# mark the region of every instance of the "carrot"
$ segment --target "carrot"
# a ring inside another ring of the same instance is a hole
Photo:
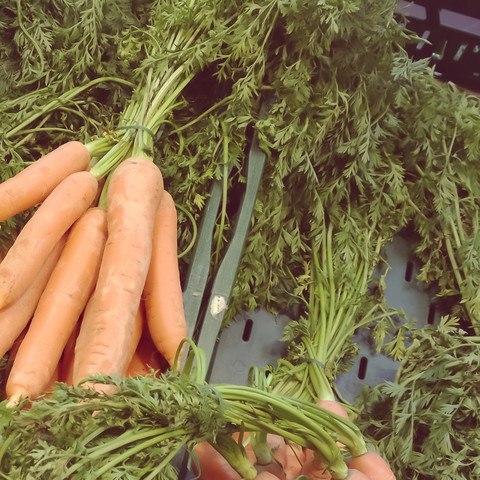
[[[258,474],[255,478],[255,480],[277,480],[282,477],[279,477],[275,475],[275,474],[268,471],[262,471],[258,473]]]
[[[347,477],[345,477],[345,480],[369,480],[369,477],[368,477],[364,474],[358,470],[353,469],[349,469],[348,472]]]
[[[206,441],[200,443],[195,447],[194,451],[197,458],[198,466],[195,461],[192,461],[192,466],[194,471],[197,476],[198,480],[242,480],[241,475],[233,469],[226,459],[208,442]]]
[[[387,463],[383,458],[383,457],[374,451],[370,451],[358,456],[352,457],[348,464],[349,468],[357,470],[361,472],[367,476],[369,480],[395,480],[395,476]]]
[[[169,193],[164,191],[156,215],[153,236],[153,247],[152,256],[144,288],[147,324],[154,344],[171,366],[173,366],[176,353],[181,341],[187,334],[177,254],[177,213],[173,199]]]
[[[168,365],[166,361],[156,348],[149,333],[148,328],[143,328],[136,350],[129,364],[125,375],[128,377],[132,377],[145,375],[152,370],[161,372],[165,371]]]
[[[0,184],[0,223],[18,213],[34,206],[44,200],[61,181],[71,174],[86,169],[90,160],[90,155],[86,147],[78,141],[72,141],[62,145],[39,159],[19,173]]]
[[[106,211],[98,207],[89,208],[73,225],[64,248],[39,301],[26,336],[19,350],[6,385],[7,396],[14,402],[22,396],[34,399],[44,391],[59,362],[66,344],[95,286],[107,235]]]
[[[74,328],[65,346],[60,363],[60,367],[59,380],[67,384],[68,385],[72,385],[73,372],[73,368],[75,345],[78,335],[80,329],[81,321],[81,317],[76,323]]]
[[[267,444],[270,451],[270,457],[267,461],[261,458],[257,458],[254,465],[258,472],[268,472],[283,480],[287,478],[283,467],[286,463],[287,459],[285,439],[280,435],[272,434],[270,433],[266,435]],[[249,447],[253,448],[250,442],[246,447],[247,452]]]
[[[130,365],[134,357],[141,338],[144,330],[145,318],[144,306],[142,301],[139,306],[137,314],[135,318],[134,326],[130,343],[127,355],[126,364],[124,374],[126,377]]]
[[[305,453],[305,460],[300,470],[299,475],[304,475],[312,479],[319,480],[331,480],[332,476],[320,457],[316,453],[309,449],[307,449]]]
[[[16,301],[1,309],[0,310],[0,357],[2,357],[12,346],[19,335],[31,319],[34,313],[40,297],[57,262],[66,240],[65,234],[47,257],[39,272],[22,295]]]
[[[284,469],[286,476],[286,480],[294,480],[298,476],[303,463],[305,460],[305,453],[303,449],[299,446],[295,444],[291,443],[287,443],[285,450],[285,462]]]
[[[20,232],[17,238],[0,265],[0,308],[4,307],[18,298],[26,289],[32,278],[36,276],[48,254],[61,237],[88,208],[96,195],[98,183],[95,177],[88,172],[83,171],[71,174],[60,183],[44,201]]]
[[[28,325],[23,328],[23,329],[18,336],[14,341],[12,345],[8,355],[7,364],[5,370],[5,378],[8,378],[9,374],[20,345],[28,330]],[[6,397],[5,386],[6,381],[2,384],[4,397]]]
[[[60,372],[60,366],[61,365],[57,364],[53,371],[51,376],[47,383],[43,392],[40,392],[43,394],[48,396],[48,395],[52,393],[53,389],[58,381],[60,380],[59,376]]]
[[[163,190],[163,179],[159,169],[150,160],[136,157],[123,161],[112,174],[107,193],[107,212],[108,234],[96,288],[86,307],[75,350],[73,383],[77,384],[88,375],[97,374],[123,374],[128,364],[127,355],[151,257],[153,231],[155,215]]]
[[[329,411],[337,414],[348,420],[349,418],[348,414],[344,407],[338,402],[334,400],[321,400],[316,403],[320,407],[324,408]]]

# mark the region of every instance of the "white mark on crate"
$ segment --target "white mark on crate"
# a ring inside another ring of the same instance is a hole
[[[226,310],[227,306],[227,302],[225,298],[225,297],[219,295],[215,295],[212,300],[210,306],[210,312],[212,316],[215,316],[221,313]]]

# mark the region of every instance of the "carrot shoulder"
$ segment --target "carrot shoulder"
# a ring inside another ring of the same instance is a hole
[[[43,201],[62,180],[72,173],[86,169],[90,161],[90,155],[86,147],[78,141],[72,141],[64,144],[42,157],[14,176],[0,184],[0,223],[20,212],[28,209]]]
[[[150,261],[152,248],[152,238],[155,215],[163,190],[163,180],[159,169],[150,160],[136,157],[123,161],[112,174],[107,192],[107,210],[108,236],[95,290],[85,310],[75,351],[73,383],[76,384],[87,376],[94,374],[122,374],[128,365],[127,357],[142,293]]]
[[[0,265],[0,308],[4,307],[19,297],[26,289],[32,278],[36,276],[48,254],[61,237],[82,214],[88,209],[96,195],[98,183],[95,177],[87,171],[72,173],[62,181],[43,202],[20,232],[17,238]]]
[[[361,455],[352,457],[348,465],[350,469],[358,470],[368,477],[369,480],[395,480],[395,476],[390,467],[383,457],[376,452],[372,450]]]
[[[313,479],[318,480],[329,480],[333,478],[330,472],[327,468],[320,456],[315,453],[311,450],[306,450],[304,462],[300,470],[299,475],[304,475]]]
[[[6,385],[7,396],[14,401],[21,396],[33,399],[44,392],[50,379],[58,365],[64,349],[86,304],[94,289],[107,236],[106,212],[102,208],[94,207],[87,210],[72,226],[65,246],[40,299],[28,331],[19,349]]]
[[[0,310],[0,358],[13,346],[15,341],[27,325],[34,313],[40,297],[57,262],[65,242],[66,234],[60,240],[46,259],[40,270],[23,294],[14,302],[5,307]]]
[[[169,193],[165,191],[162,196],[156,215],[153,237],[153,248],[152,255],[144,290],[147,324],[152,339],[156,347],[172,367],[176,352],[181,341],[187,335],[177,254],[177,214],[173,199]]]

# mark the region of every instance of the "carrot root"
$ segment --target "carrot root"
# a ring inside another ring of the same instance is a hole
[[[69,175],[86,169],[90,161],[90,155],[86,146],[77,141],[71,141],[60,146],[34,162],[19,173],[0,184],[0,222],[4,221],[18,213],[28,209],[45,200],[57,185]]]
[[[164,191],[156,214],[153,235],[153,244],[152,255],[146,280],[144,290],[147,323],[150,334],[155,345],[171,366],[173,366],[178,347],[182,339],[186,337],[187,332],[183,304],[183,300],[177,254],[177,214],[173,199],[169,193]]]
[[[134,329],[135,318],[137,314],[150,262],[155,215],[163,190],[163,179],[157,166],[149,160],[141,158],[131,158],[123,161],[115,170],[110,180],[107,193],[107,212],[108,234],[95,290],[86,307],[75,349],[73,383],[77,384],[86,377],[93,374],[123,374],[128,366],[128,353]],[[99,385],[84,384],[85,387],[105,391],[103,386]]]
[[[70,231],[64,248],[57,263],[41,296],[26,336],[21,345],[6,385],[7,395],[10,397],[19,394],[34,399],[44,391],[60,360],[66,344],[95,286],[107,234],[106,212],[97,206],[88,210],[75,222]]]
[[[90,206],[96,194],[98,187],[98,183],[95,177],[88,172],[82,171],[71,174],[60,183],[45,200],[22,229],[0,265],[0,309],[16,300],[26,289],[31,281],[38,273],[47,256],[62,236],[72,225]]]
[[[374,451],[369,451],[361,455],[353,457],[348,464],[349,468],[359,471],[368,477],[369,480],[395,480],[395,476],[388,464],[381,455]]]

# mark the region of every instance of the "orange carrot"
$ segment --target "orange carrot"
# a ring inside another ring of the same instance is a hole
[[[98,182],[94,176],[88,172],[84,171],[71,174],[59,184],[45,200],[26,224],[0,264],[0,308],[4,307],[18,298],[26,289],[31,280],[36,276],[48,254],[61,237],[71,226],[88,208],[92,202],[97,191]]]
[[[8,354],[7,364],[5,370],[5,378],[8,378],[9,374],[20,345],[28,330],[28,325],[23,328],[23,329],[14,341]],[[6,397],[5,386],[6,382],[2,384],[4,397]]]
[[[134,326],[130,343],[128,350],[124,374],[126,377],[130,365],[133,359],[135,354],[144,330],[145,320],[144,304],[141,302],[139,306],[137,314],[135,318]]]
[[[197,476],[198,480],[242,480],[241,475],[233,469],[226,459],[208,442],[204,441],[197,445],[194,450],[198,461],[198,465],[192,461],[192,466],[194,471]]]
[[[177,255],[177,213],[173,199],[169,193],[164,191],[156,214],[155,223],[153,234],[153,247],[152,256],[144,289],[147,324],[155,346],[172,367],[180,341],[186,337],[187,332],[183,304],[182,290]]]
[[[262,471],[258,473],[258,474],[255,478],[255,480],[277,480],[282,477],[280,477],[268,471]]]
[[[285,462],[284,469],[286,476],[286,480],[294,480],[299,474],[301,467],[305,460],[305,453],[303,448],[297,445],[292,443],[286,444],[285,453],[286,458]]]
[[[387,463],[381,455],[373,451],[369,451],[361,455],[353,457],[348,464],[349,468],[357,470],[361,472],[367,476],[369,480],[395,480],[395,476]]]
[[[60,372],[60,366],[61,365],[57,364],[53,371],[51,376],[45,387],[43,392],[40,392],[44,395],[48,395],[47,396],[52,393],[53,389],[58,381],[60,380],[59,376]]]
[[[348,469],[347,477],[345,477],[345,480],[369,480],[369,477],[368,477],[364,474],[358,470],[352,469]]]
[[[111,177],[107,194],[107,211],[108,235],[96,288],[86,308],[75,350],[73,381],[75,385],[90,374],[123,374],[127,366],[127,355],[151,257],[153,231],[155,215],[163,190],[163,180],[159,169],[149,160],[137,157],[125,160],[116,169]]]
[[[43,201],[62,180],[72,173],[85,170],[90,162],[90,155],[86,147],[78,141],[72,141],[62,145],[39,159],[19,173],[0,184],[0,223],[20,212],[28,209]]]
[[[329,411],[337,414],[341,416],[346,419],[350,419],[347,412],[343,406],[338,402],[334,400],[321,400],[317,402],[317,405]]]
[[[65,346],[60,363],[60,367],[59,380],[67,384],[68,385],[72,385],[73,372],[73,368],[75,345],[78,335],[80,328],[81,322],[81,318],[77,322]]]
[[[332,480],[332,475],[326,467],[319,455],[309,449],[306,449],[305,454],[305,459],[303,464],[300,470],[299,475],[304,475],[312,479],[319,480]]]
[[[16,339],[31,319],[34,313],[42,293],[57,262],[66,240],[66,234],[60,240],[46,259],[40,270],[23,294],[14,302],[0,310],[0,357],[2,357],[12,346]]]
[[[73,225],[64,248],[39,301],[26,336],[21,345],[14,363],[6,385],[7,396],[14,402],[21,397],[35,398],[44,391],[59,362],[66,344],[95,286],[107,236],[106,211],[98,207],[88,209]]]
[[[153,342],[149,333],[148,328],[143,328],[140,339],[134,354],[129,364],[125,375],[128,377],[132,377],[145,375],[151,372],[151,370],[162,372],[166,370],[168,366],[167,362],[158,351]]]

